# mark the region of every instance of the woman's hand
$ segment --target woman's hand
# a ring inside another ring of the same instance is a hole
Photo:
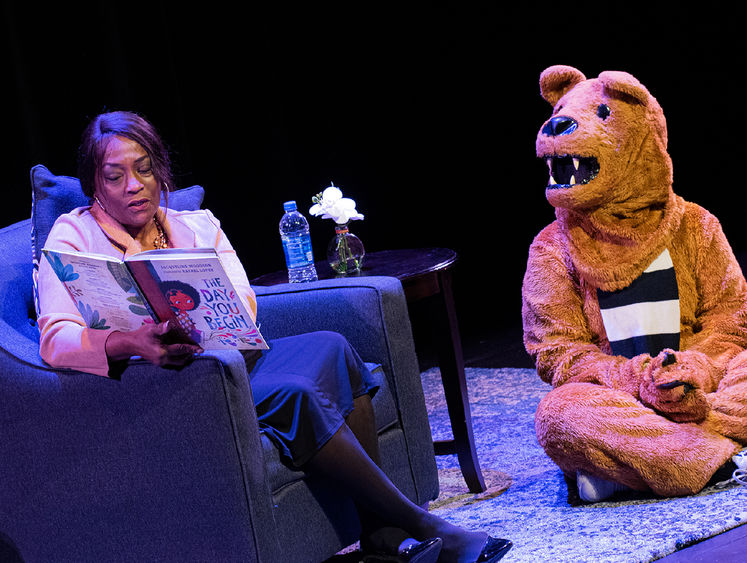
[[[109,359],[115,361],[128,359],[133,356],[139,356],[155,365],[163,367],[170,366],[182,366],[192,359],[193,355],[203,352],[202,348],[196,345],[185,343],[168,343],[170,330],[168,321],[158,324],[145,324],[136,330],[128,332],[113,331],[106,342],[106,352]]]

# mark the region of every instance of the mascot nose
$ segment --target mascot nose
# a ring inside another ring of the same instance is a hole
[[[576,130],[578,123],[572,118],[565,116],[556,116],[549,120],[542,129],[542,134],[549,136],[557,136],[569,134]]]

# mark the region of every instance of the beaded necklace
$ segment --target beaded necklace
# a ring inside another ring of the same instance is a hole
[[[168,248],[168,243],[167,238],[163,229],[160,223],[155,216],[153,218],[157,231],[153,244],[156,249],[163,249]]]

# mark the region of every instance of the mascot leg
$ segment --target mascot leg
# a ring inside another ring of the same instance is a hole
[[[702,489],[717,469],[741,448],[737,443],[700,425],[674,423],[644,406],[628,393],[589,383],[567,383],[553,390],[544,397],[537,410],[535,421],[538,440],[549,456],[568,475],[575,475],[578,470],[642,491],[651,490],[660,496],[676,496],[692,494]]]
[[[739,354],[729,363],[727,370],[716,391],[707,395],[711,410],[702,426],[706,429],[713,431],[739,442],[743,445],[747,445],[747,350]]]

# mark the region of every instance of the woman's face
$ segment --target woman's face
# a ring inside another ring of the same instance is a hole
[[[150,157],[140,144],[125,137],[115,136],[109,142],[106,149],[100,173],[97,177],[95,195],[108,214],[115,218],[134,238],[152,221],[160,202],[160,185],[152,173]]]

